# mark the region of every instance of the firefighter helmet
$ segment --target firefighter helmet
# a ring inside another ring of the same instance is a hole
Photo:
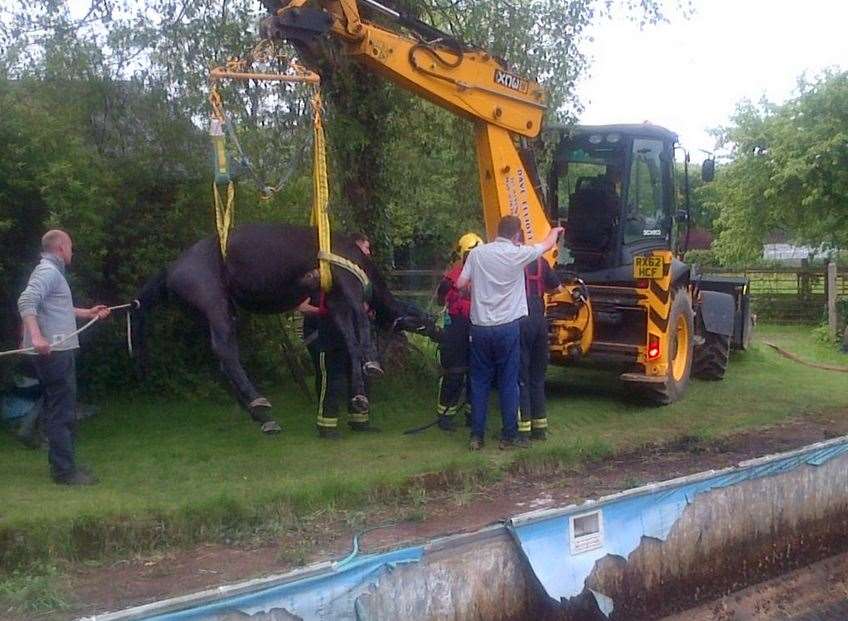
[[[463,258],[471,250],[479,245],[483,245],[483,241],[476,233],[466,233],[459,238],[456,249],[458,255]]]

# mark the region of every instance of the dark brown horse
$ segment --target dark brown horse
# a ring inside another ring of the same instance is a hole
[[[138,294],[139,308],[133,311],[134,340],[138,343],[144,365],[142,344],[145,315],[161,298],[172,295],[206,317],[210,329],[212,349],[233,388],[238,401],[262,427],[265,433],[279,432],[281,427],[270,416],[271,403],[259,393],[245,372],[240,361],[235,329],[234,315],[236,308],[258,313],[274,314],[291,311],[317,290],[318,243],[315,228],[281,224],[248,224],[235,229],[230,233],[226,258],[222,260],[217,237],[210,237],[199,241],[148,282]],[[365,270],[373,291],[369,300],[360,280],[345,268],[332,266],[333,286],[325,299],[327,311],[343,336],[352,361],[353,406],[361,412],[368,408],[364,375],[382,374],[366,310],[366,302],[375,311],[377,325],[436,335],[433,321],[413,307],[394,298],[373,262],[360,249],[351,237],[335,234],[332,239],[332,252],[348,259]]]

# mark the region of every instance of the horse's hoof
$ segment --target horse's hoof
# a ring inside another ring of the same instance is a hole
[[[260,423],[265,424],[270,422],[276,424],[268,413],[267,413],[272,407],[269,401],[264,397],[260,397],[248,403],[248,412],[253,420]]]
[[[277,434],[283,431],[281,427],[275,420],[271,420],[266,422],[261,425],[261,431],[266,434]]]
[[[361,414],[369,411],[370,404],[368,398],[364,395],[355,395],[351,400],[351,408],[353,412]]]
[[[380,377],[384,375],[384,371],[378,362],[370,361],[363,364],[363,369],[366,375],[367,376],[372,378],[376,377]]]

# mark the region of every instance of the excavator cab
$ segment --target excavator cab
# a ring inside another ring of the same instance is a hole
[[[675,210],[673,184],[674,148],[678,137],[664,128],[646,125],[577,126],[562,136],[556,149],[550,184],[552,220],[565,219],[567,223],[565,245],[571,255],[569,268],[581,273],[603,271],[620,272],[616,268],[633,265],[633,258],[656,249],[671,249],[675,226]]]

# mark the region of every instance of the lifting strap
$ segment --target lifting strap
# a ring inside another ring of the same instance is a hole
[[[322,119],[322,104],[320,93],[316,91],[312,98],[313,116],[313,201],[311,222],[318,229],[318,243],[319,277],[321,289],[326,294],[332,289],[332,280],[331,265],[335,265],[344,269],[351,273],[361,282],[366,300],[370,300],[372,290],[370,280],[362,268],[346,258],[333,253],[331,246],[331,230],[328,209],[328,187],[325,134]]]
[[[359,280],[363,287],[366,301],[370,301],[372,294],[372,288],[371,283],[366,273],[361,267],[344,257],[328,252],[319,251],[318,258],[321,266],[326,265],[329,271],[330,263],[344,269],[351,273]]]
[[[330,265],[332,253],[331,246],[331,234],[328,210],[328,188],[325,138],[321,114],[322,104],[320,93],[316,91],[311,100],[313,111],[313,185],[312,225],[317,228],[319,253],[319,275],[321,290],[326,293],[332,288],[332,277]]]
[[[229,157],[227,153],[224,130],[227,122],[220,104],[220,98],[216,89],[210,96],[213,110],[209,129],[214,165],[214,177],[212,185],[216,226],[222,257],[226,257],[229,233],[233,226],[235,198],[235,183],[232,176]],[[218,185],[227,185],[226,202],[222,199]]]
[[[234,184],[231,180],[227,186],[227,194],[226,203],[223,202],[217,184],[213,182],[213,193],[217,232],[221,251],[221,254],[225,259],[227,250],[229,233],[233,226],[233,222],[235,195],[235,188]]]
[[[259,179],[223,109],[223,102],[217,87],[218,80],[226,78],[268,80],[311,83],[316,87],[311,100],[313,115],[313,199],[310,222],[317,228],[319,253],[318,254],[320,288],[326,294],[332,289],[331,265],[335,265],[353,274],[362,284],[366,299],[371,299],[371,284],[363,269],[351,261],[332,252],[331,241],[331,229],[328,209],[329,197],[325,134],[322,117],[323,106],[318,85],[320,81],[317,75],[294,63],[289,66],[295,75],[258,73],[249,72],[252,61],[280,57],[278,52],[271,42],[260,42],[246,58],[231,60],[226,66],[213,69],[209,99],[212,110],[210,128],[215,166],[215,178],[213,190],[216,224],[222,256],[226,256],[228,236],[234,222],[235,183],[225,145],[225,133],[229,135],[239,154],[238,160],[257,180],[260,186],[261,200],[266,200],[279,190],[293,171],[293,166],[277,187],[270,187]],[[227,184],[226,203],[222,198],[218,185]]]

